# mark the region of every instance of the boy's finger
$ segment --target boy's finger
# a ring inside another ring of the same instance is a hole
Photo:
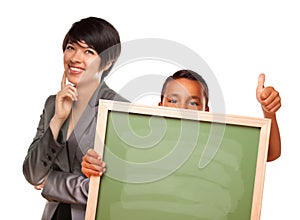
[[[265,78],[265,74],[261,73],[258,78],[258,82],[257,89],[263,89],[264,88]]]
[[[98,152],[93,149],[89,149],[87,152],[87,155],[98,159],[99,161],[101,159],[100,155],[97,153]]]
[[[273,99],[276,95],[277,96],[278,93],[275,91],[273,87],[266,87],[262,93],[261,94],[261,99],[264,100],[268,98],[269,97]]]

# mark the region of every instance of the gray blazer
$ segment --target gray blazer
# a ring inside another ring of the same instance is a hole
[[[36,134],[28,150],[28,152],[23,164],[23,173],[28,182],[33,185],[40,185],[47,176],[47,180],[42,192],[42,196],[47,200],[42,219],[45,220],[51,219],[57,207],[60,202],[71,204],[71,212],[73,220],[83,220],[85,216],[85,212],[89,185],[89,179],[84,176],[81,171],[81,159],[85,154],[89,148],[93,148],[97,118],[98,106],[98,99],[105,99],[123,101],[128,101],[112,90],[103,82],[97,89],[90,100],[88,105],[66,143],[66,136],[69,120],[67,119],[60,131],[56,142],[54,139],[49,124],[55,110],[55,95],[49,96],[46,102],[38,125]]]

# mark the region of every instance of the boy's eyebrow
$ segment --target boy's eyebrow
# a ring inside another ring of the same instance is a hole
[[[164,94],[165,97],[178,97],[181,95],[176,93],[172,93],[170,94]],[[193,99],[197,99],[197,100],[201,101],[206,98],[202,97],[202,98],[199,96],[189,96],[189,98]]]
[[[202,100],[201,97],[197,96],[189,96],[194,99],[199,99],[201,101]]]
[[[173,97],[171,96],[179,97],[179,94],[175,93],[167,94],[165,92],[164,96],[167,97]]]

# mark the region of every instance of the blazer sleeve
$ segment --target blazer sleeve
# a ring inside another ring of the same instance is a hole
[[[49,174],[42,192],[42,196],[49,201],[56,202],[61,202],[71,204],[86,204],[87,202],[89,183],[89,179],[80,175],[67,172],[52,170]]]
[[[64,134],[61,129],[56,142],[51,131],[49,124],[54,114],[55,108],[55,96],[50,96],[46,101],[44,106],[43,113],[41,114],[35,137],[33,139],[23,163],[23,173],[28,182],[34,185],[38,185],[46,181],[41,195],[49,201],[62,202],[72,204],[86,204],[88,195],[89,179],[80,174],[76,174],[68,172],[69,170],[68,161],[64,158],[60,158],[60,154],[66,149]]]
[[[54,138],[51,130],[49,126],[49,123],[54,113],[55,96],[50,96],[46,101],[43,111],[42,115],[40,116],[40,120],[38,125],[36,134],[28,150],[27,154],[23,163],[23,173],[27,181],[33,185],[38,185],[42,183],[44,179],[50,171],[53,163],[55,159],[59,153],[65,145],[62,140],[64,141],[62,132],[60,131],[57,141]]]

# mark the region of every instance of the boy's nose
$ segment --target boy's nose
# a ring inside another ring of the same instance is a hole
[[[179,108],[186,109],[188,108],[188,105],[185,103],[180,103],[179,106]]]

